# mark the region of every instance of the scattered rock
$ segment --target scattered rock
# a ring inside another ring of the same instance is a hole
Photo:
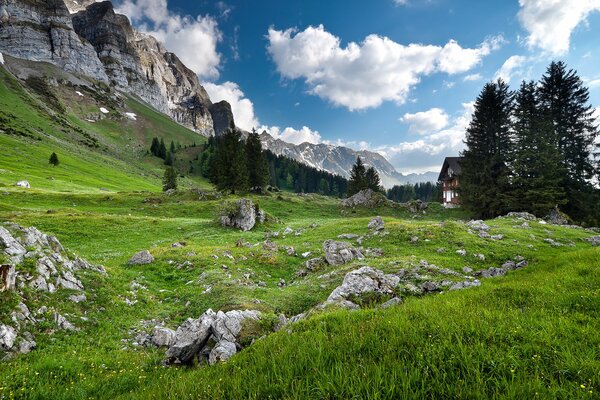
[[[424,292],[430,292],[428,293],[439,291],[440,289],[439,285],[437,283],[429,281],[428,281],[421,284],[421,288],[422,288]]]
[[[505,237],[501,234],[496,234],[498,235],[492,235],[491,238],[493,240],[501,240]]]
[[[478,253],[473,254],[473,257],[476,258],[481,261],[485,261],[485,255]]]
[[[77,295],[70,295],[68,299],[73,302],[78,303],[84,302],[87,300],[85,294],[81,294]]]
[[[232,342],[226,340],[222,340],[210,351],[209,358],[209,364],[213,365],[219,362],[224,362],[228,360],[231,356],[235,355],[237,351],[236,344]]]
[[[467,254],[466,250],[462,249],[460,249],[456,251],[457,254],[464,257],[464,256],[468,255]]]
[[[409,212],[414,213],[412,214],[423,213],[428,208],[428,204],[418,199],[417,200],[413,200],[406,203],[406,206]]]
[[[232,227],[237,228],[243,231],[248,231],[252,229],[256,223],[258,207],[250,200],[245,198],[239,200],[234,203],[230,203],[222,210],[220,218],[221,225],[227,227]]]
[[[25,188],[31,188],[30,183],[26,180],[21,180],[16,183],[15,186]]]
[[[159,347],[168,347],[172,346],[175,342],[176,336],[176,332],[171,329],[165,327],[157,326],[154,329],[151,340],[154,346]]]
[[[381,193],[375,192],[371,189],[365,189],[367,190],[362,190],[350,197],[346,199],[341,200],[341,205],[344,207],[350,207],[363,206],[369,208],[371,208],[386,204],[388,201],[386,197]]]
[[[385,226],[383,219],[379,216],[378,216],[374,218],[368,223],[368,229],[376,231],[380,231],[384,229],[384,224]]]
[[[594,236],[584,239],[589,242],[590,242],[591,245],[597,247],[595,246],[600,246],[600,235],[596,235],[598,236]]]
[[[490,227],[487,225],[481,220],[472,220],[467,223],[468,227],[476,231],[484,231],[486,232],[490,230]]]
[[[128,265],[145,265],[150,264],[154,262],[154,258],[147,249],[139,252],[132,256],[128,262]]]
[[[382,257],[384,254],[384,250],[380,248],[369,248],[365,250],[365,255],[368,257]]]
[[[355,259],[360,260],[365,259],[362,253],[347,242],[339,242],[331,240],[328,240],[323,243],[323,249],[325,253],[325,258],[329,265],[341,265],[351,261]]]
[[[328,298],[326,302],[337,302],[341,300],[347,300],[352,296],[359,296],[366,293],[375,293],[393,295],[395,289],[399,283],[400,279],[397,275],[387,275],[380,271],[370,267],[366,266],[350,272],[345,276],[341,285],[334,289]]]
[[[564,245],[561,243],[557,242],[550,238],[547,238],[543,241],[548,243],[553,247],[561,247]]]
[[[292,228],[290,227],[286,227],[284,231],[283,230],[283,235],[293,234],[292,233],[294,232]]]
[[[171,364],[176,363],[187,364],[191,364],[196,356],[202,349],[208,340],[212,332],[212,325],[216,317],[215,313],[209,309],[199,319],[193,319],[189,318],[180,326],[176,329],[174,343],[170,346],[167,352],[167,362]]]
[[[337,236],[338,239],[350,240],[355,239],[359,237],[359,235],[355,234],[342,234]]]
[[[278,248],[277,244],[271,241],[268,240],[264,242],[262,248],[266,251],[277,251],[278,249]]]
[[[54,321],[55,322],[59,329],[71,331],[78,331],[79,329],[69,322],[65,317],[58,313],[54,313],[53,317]]]
[[[393,298],[380,305],[379,308],[385,309],[393,306],[398,305],[402,303],[402,299],[399,297],[393,297]]]
[[[473,269],[469,267],[465,266],[466,267],[462,267],[464,268],[462,269],[465,274],[468,274],[473,272]]]
[[[529,221],[533,221],[538,220],[536,216],[530,213],[526,212],[509,212],[506,216],[506,217],[511,218],[516,218],[523,219]]]
[[[472,287],[477,287],[481,285],[480,281],[478,280],[474,280],[472,281],[466,281],[454,283],[449,289],[450,290],[460,290]]]
[[[410,243],[414,244],[418,242],[419,241],[419,237],[417,236],[412,236],[410,239]]]
[[[305,264],[306,269],[310,271],[314,271],[320,267],[325,265],[326,261],[322,258],[313,258],[311,259],[306,261]]]
[[[4,324],[0,324],[0,350],[8,351],[12,349],[15,343],[17,336],[17,331],[12,327]]]
[[[568,225],[569,223],[569,219],[567,215],[561,212],[556,208],[552,210],[551,210],[547,216],[545,218],[546,221],[551,224],[558,225]]]

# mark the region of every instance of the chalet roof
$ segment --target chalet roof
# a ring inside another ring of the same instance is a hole
[[[448,175],[447,172],[449,168],[453,171],[453,175],[460,175],[461,169],[460,162],[462,161],[462,157],[446,157],[443,164],[440,174],[439,173],[438,182]]]

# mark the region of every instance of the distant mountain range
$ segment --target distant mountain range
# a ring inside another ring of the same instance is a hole
[[[7,23],[0,23],[0,53],[27,60],[49,62],[69,72],[86,76],[108,85],[119,91],[136,96],[155,109],[167,115],[180,124],[187,127],[204,136],[218,135],[235,123],[230,105],[224,101],[213,103],[196,75],[174,54],[169,52],[153,37],[135,30],[127,17],[116,13],[110,1],[97,2],[93,0],[15,0],[8,2],[0,2],[0,15]],[[263,132],[261,137],[263,146],[276,154],[286,156],[313,167],[347,177],[358,155],[366,164],[376,168],[386,188],[397,184],[436,181],[437,173],[401,175],[381,154],[367,151],[357,151],[344,147],[321,144],[304,143],[297,145],[278,140]]]
[[[363,162],[368,166],[372,166],[378,171],[384,187],[390,187],[407,183],[432,182],[437,182],[438,172],[428,172],[421,174],[412,174],[404,175],[400,173],[380,154],[366,150],[356,151],[346,147],[321,144],[304,143],[297,145],[288,143],[274,138],[265,131],[260,135],[263,148],[270,149],[274,154],[285,156],[315,168],[327,171],[348,178],[357,157],[360,156]]]

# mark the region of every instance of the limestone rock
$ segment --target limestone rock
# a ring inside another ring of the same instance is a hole
[[[365,259],[361,251],[353,247],[349,243],[345,242],[339,242],[331,240],[328,240],[323,243],[323,249],[325,253],[325,258],[329,265],[341,265],[349,262],[355,259],[360,260]]]
[[[243,231],[249,231],[255,226],[257,214],[256,213],[256,208],[253,202],[248,199],[240,199],[225,209],[221,214],[220,221],[222,226],[238,228]]]
[[[62,330],[72,331],[76,331],[80,330],[76,327],[63,316],[62,315],[58,313],[54,313],[53,317],[54,321],[58,327],[58,328]]]
[[[188,364],[192,363],[194,358],[204,346],[210,337],[212,330],[212,325],[216,316],[214,312],[209,309],[199,319],[188,319],[180,326],[176,329],[174,343],[170,346],[167,352],[167,359],[169,363],[177,363]]]
[[[335,302],[341,300],[346,300],[352,296],[359,296],[366,293],[394,294],[394,290],[398,285],[400,281],[399,277],[395,275],[387,275],[380,271],[370,267],[364,266],[357,270],[349,272],[345,277],[341,285],[334,289],[326,301],[331,302]]]
[[[490,230],[490,227],[487,225],[481,220],[472,220],[467,223],[468,227],[476,231],[484,231],[486,232]]]
[[[383,194],[375,192],[371,189],[365,189],[367,190],[362,190],[350,197],[341,201],[341,205],[344,207],[350,207],[363,206],[368,208],[372,208],[377,206],[386,204],[387,200]]]
[[[229,103],[225,101],[220,101],[220,102],[213,104],[209,107],[210,114],[212,118],[214,129],[215,135],[219,136],[225,133],[229,129],[234,129],[235,125],[234,118],[231,107]]]
[[[556,225],[568,225],[569,223],[568,217],[557,209],[555,208],[554,210],[553,208],[545,218],[545,220],[549,223]]]
[[[148,250],[144,250],[137,253],[132,256],[128,262],[128,265],[145,265],[154,262],[154,257],[150,254]]]
[[[377,216],[370,221],[368,225],[368,229],[372,230],[379,231],[384,229],[384,223],[383,219],[379,216]]]
[[[21,180],[16,183],[15,186],[25,188],[31,188],[30,183],[26,180]]]
[[[4,324],[0,324],[0,350],[8,351],[12,349],[15,343],[17,336],[16,330],[12,327]]]
[[[526,212],[509,212],[505,217],[523,219],[529,221],[534,221],[538,218],[536,216],[530,213]]]
[[[69,11],[62,0],[33,1],[13,1],[3,2],[3,8],[8,17],[9,23],[0,23],[0,51],[14,57],[51,63],[69,72],[81,74],[108,84],[108,78],[104,68],[91,44],[82,41],[74,29]]]
[[[587,241],[593,246],[600,246],[600,235],[596,235],[598,236],[594,236],[584,239]]]
[[[176,332],[171,329],[163,327],[157,326],[154,329],[152,336],[152,343],[157,347],[168,347],[172,346],[175,342],[176,338]]]
[[[236,343],[225,340],[222,340],[212,349],[209,355],[209,364],[213,365],[217,363],[227,361],[231,357],[237,353]]]

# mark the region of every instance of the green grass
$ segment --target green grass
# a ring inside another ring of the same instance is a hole
[[[144,152],[155,131],[186,144],[198,137],[130,98],[106,120],[90,124],[84,117],[110,98],[88,94],[77,102],[69,85],[55,89],[68,114],[57,120],[21,84],[0,68],[0,175],[0,222],[13,221],[57,236],[66,248],[94,263],[104,265],[109,273],[105,276],[86,270],[78,275],[86,287],[87,301],[79,304],[66,300],[72,292],[64,290],[52,294],[23,290],[31,310],[50,305],[82,329],[74,333],[57,332],[50,319],[26,328],[35,335],[38,346],[33,352],[0,363],[0,399],[144,399],[149,398],[254,399],[277,398],[299,399],[492,398],[597,398],[600,381],[600,250],[581,240],[592,235],[587,231],[530,222],[531,229],[520,228],[521,221],[506,218],[488,221],[492,234],[504,234],[504,240],[494,242],[469,233],[461,209],[447,210],[433,203],[425,214],[416,217],[401,208],[341,209],[338,200],[317,195],[301,196],[286,193],[252,197],[274,220],[249,232],[221,228],[215,221],[222,204],[237,197],[202,200],[192,188],[211,189],[205,181],[187,178],[182,181],[184,189],[171,197],[160,193],[161,163]],[[527,259],[530,266],[502,277],[484,280],[481,287],[429,296],[403,295],[403,304],[386,310],[373,309],[312,311],[309,318],[258,341],[221,366],[189,368],[163,368],[164,350],[132,347],[130,331],[144,320],[156,319],[175,329],[187,317],[197,317],[206,310],[257,309],[264,313],[264,325],[247,328],[251,337],[259,334],[280,312],[290,316],[304,312],[323,302],[348,272],[366,264],[389,273],[418,265],[421,260],[460,272],[466,265],[476,270],[498,266],[519,254]],[[388,234],[365,239],[363,246],[382,248],[385,255],[337,267],[323,266],[303,277],[296,276],[306,260],[299,256],[288,256],[282,246],[293,246],[298,254],[310,251],[313,257],[322,256],[322,242],[344,233],[366,234],[368,221],[375,215],[383,216]],[[0,293],[0,323],[12,324],[10,314],[21,299],[14,293]],[[274,253],[261,249],[268,231],[282,231],[288,226],[304,233],[271,239],[281,248]],[[131,267],[126,264],[133,253],[148,248],[156,260],[152,265]],[[62,163],[56,169],[47,163],[51,152],[56,150]],[[139,124],[118,117],[120,112],[136,112]],[[34,189],[14,188],[15,181],[28,178]],[[542,241],[548,237],[567,245],[557,249]],[[253,247],[236,248],[238,239],[252,243]],[[133,290],[133,281],[145,286],[146,290]],[[172,248],[171,243],[185,241],[186,247]],[[485,254],[485,262],[473,257],[475,253]],[[466,258],[456,254],[457,249],[466,249]],[[281,278],[288,284],[282,288],[277,285]],[[128,307],[125,298],[138,302]],[[235,261],[223,256],[230,251]]]

